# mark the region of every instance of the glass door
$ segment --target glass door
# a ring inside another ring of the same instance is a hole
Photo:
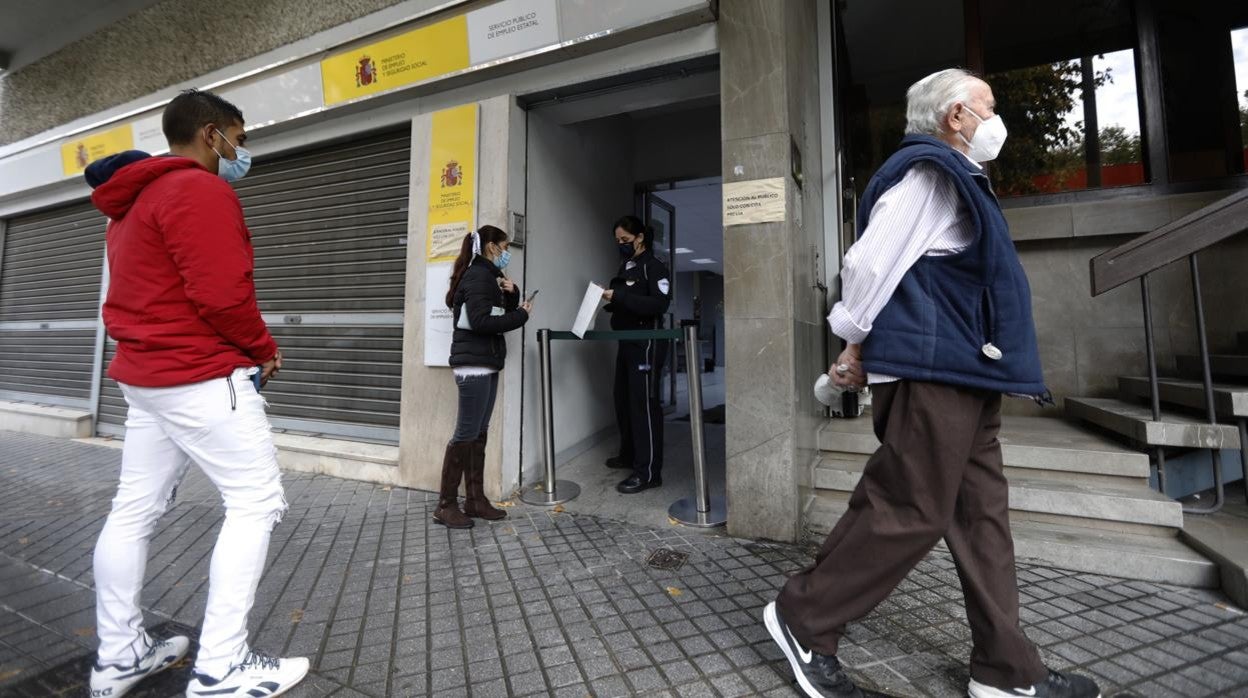
[[[676,208],[651,192],[645,192],[643,202],[645,223],[649,226],[653,233],[652,248],[657,254],[665,255],[670,275],[670,299],[676,299],[678,291],[675,269],[676,247]],[[677,403],[677,363],[679,342],[671,342],[668,360],[669,388],[669,405],[674,408]],[[676,328],[675,315],[670,307],[663,324],[668,329]]]

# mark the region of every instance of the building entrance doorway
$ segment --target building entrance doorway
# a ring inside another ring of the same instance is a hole
[[[620,266],[612,224],[623,215],[636,215],[650,227],[654,252],[668,269],[671,302],[661,321],[666,329],[696,323],[701,339],[702,365],[689,367],[683,352],[670,347],[659,383],[664,407],[662,486],[632,495],[618,494],[615,486],[629,475],[628,470],[607,468],[605,461],[619,452],[620,440],[613,394],[617,346],[598,342],[557,342],[553,354],[557,477],[579,483],[582,495],[563,506],[568,510],[653,526],[668,526],[667,508],[674,500],[694,494],[686,371],[698,370],[703,379],[708,473],[718,494],[724,486],[724,412],[723,231],[720,210],[720,153],[719,72],[714,65],[697,70],[675,72],[668,80],[642,82],[580,96],[530,100],[527,115],[525,280],[530,288],[542,288],[539,306],[525,331],[522,480],[527,485],[542,477],[537,329],[568,330],[589,281],[606,284]],[[611,317],[600,311],[594,328],[608,329]]]

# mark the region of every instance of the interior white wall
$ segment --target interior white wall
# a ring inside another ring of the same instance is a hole
[[[569,330],[589,281],[607,283],[619,265],[611,228],[613,220],[633,210],[633,180],[630,166],[632,146],[627,118],[617,117],[561,127],[536,109],[528,114],[527,195],[528,244],[525,251],[527,288],[540,290],[533,317],[525,328],[524,364],[524,433],[521,452],[524,483],[536,481],[541,475],[540,383],[536,334],[539,329]],[[614,426],[612,393],[615,347],[603,343],[556,341],[553,346],[553,381],[556,451],[563,459],[573,457]],[[605,329],[609,323],[605,313],[599,312],[598,327]]]

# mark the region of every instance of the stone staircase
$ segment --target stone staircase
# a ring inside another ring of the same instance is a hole
[[[1018,559],[1028,559],[1059,568],[1189,586],[1216,587],[1219,583],[1217,565],[1178,539],[1184,521],[1181,504],[1149,488],[1149,456],[1060,419],[1005,417],[1000,437],[1010,490],[1011,525]],[[820,432],[820,456],[813,473],[814,492],[807,510],[807,529],[813,537],[825,536],[844,511],[869,455],[879,446],[868,415],[861,418],[828,420]]]
[[[1248,333],[1240,333],[1236,353],[1211,355],[1210,364],[1214,382],[1214,405],[1219,424],[1210,426],[1206,419],[1206,399],[1201,379],[1202,367],[1198,356],[1179,356],[1176,361],[1180,378],[1159,378],[1159,396],[1162,407],[1161,419],[1153,420],[1150,385],[1146,377],[1119,377],[1119,398],[1069,398],[1065,404],[1068,415],[1115,435],[1136,449],[1147,452],[1162,446],[1170,455],[1180,455],[1194,449],[1229,449],[1242,451],[1243,442],[1248,440]],[[1243,502],[1234,502],[1236,510],[1212,515],[1188,514],[1180,539],[1208,557],[1220,566],[1220,585],[1240,606],[1248,606],[1248,544],[1248,520],[1240,510]],[[1243,460],[1228,463],[1224,456],[1223,470],[1228,480],[1240,477]]]

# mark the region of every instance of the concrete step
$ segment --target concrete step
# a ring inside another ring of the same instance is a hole
[[[1020,562],[1041,564],[1058,568],[1153,582],[1210,588],[1218,587],[1219,573],[1217,565],[1173,536],[1157,536],[1108,531],[1075,526],[1027,521],[1011,521],[1016,557]],[[820,543],[847,509],[847,494],[825,491],[812,498],[807,509],[807,530],[812,542]],[[942,540],[938,547],[946,549]]]
[[[1065,409],[1069,416],[1084,420],[1130,439],[1139,445],[1193,448],[1239,448],[1238,432],[1236,426],[1223,424],[1213,425],[1193,416],[1163,410],[1161,421],[1153,421],[1151,408],[1138,404],[1103,398],[1066,398]]]
[[[79,439],[91,436],[92,416],[89,411],[62,407],[0,400],[0,429],[59,438]]]
[[[1190,515],[1186,517],[1185,527],[1179,538],[1187,544],[1216,563],[1220,570],[1221,589],[1241,608],[1248,608],[1248,504],[1244,503],[1243,490],[1228,492],[1227,504],[1221,512],[1211,515]]]
[[[1062,517],[1105,521],[1152,527],[1179,528],[1183,526],[1182,504],[1150,489],[1145,482],[1116,484],[1086,483],[1059,480],[1012,477],[1009,481],[1010,510]],[[814,482],[817,489],[851,493],[861,477],[861,466],[844,458],[827,457],[816,467]]]
[[[1205,396],[1203,382],[1196,380],[1189,380],[1173,378],[1162,378],[1158,381],[1160,398],[1164,404],[1180,406],[1204,412],[1205,408]],[[1248,418],[1248,385],[1239,385],[1224,383],[1215,383],[1213,387],[1215,408],[1219,418],[1231,419]],[[1119,377],[1118,381],[1120,392],[1126,399],[1147,401],[1151,400],[1151,388],[1147,377]]]
[[[274,434],[274,441],[278,451],[279,466],[286,470],[328,475],[348,479],[362,480],[392,486],[401,484],[401,477],[398,461],[399,450],[397,446],[366,443],[290,434]]]
[[[1226,354],[1216,354],[1210,356],[1210,363],[1213,376],[1237,380],[1248,380],[1248,355]],[[1177,368],[1183,375],[1196,377],[1201,376],[1203,371],[1199,356],[1193,355],[1180,355],[1176,357]]]
[[[1149,460],[1147,456],[1062,419],[1006,416],[1003,421],[1000,437],[1005,465],[1010,468],[1131,478],[1147,478],[1149,474]],[[869,455],[880,447],[869,418],[831,419],[820,430],[819,445],[822,451]]]

